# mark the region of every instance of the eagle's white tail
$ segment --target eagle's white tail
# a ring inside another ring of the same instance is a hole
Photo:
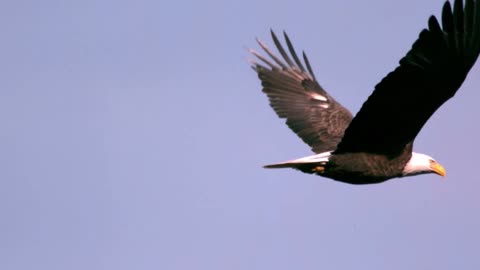
[[[303,165],[312,164],[324,164],[328,162],[330,155],[331,157],[331,152],[325,152],[323,153],[322,153],[297,159],[283,162],[274,164],[265,165],[264,168],[298,168]]]

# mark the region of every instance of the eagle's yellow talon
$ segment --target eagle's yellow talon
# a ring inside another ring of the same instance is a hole
[[[313,168],[312,171],[313,172],[320,173],[324,172],[325,168],[322,166],[317,166]]]

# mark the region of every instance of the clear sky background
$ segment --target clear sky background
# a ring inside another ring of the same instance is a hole
[[[447,178],[429,175],[393,180],[379,185],[353,186],[289,170],[264,170],[263,164],[309,155],[310,151],[269,107],[256,76],[247,63],[249,47],[259,49],[254,40],[256,36],[271,44],[269,29],[287,30],[297,49],[307,51],[319,82],[336,98],[355,114],[380,79],[396,67],[398,60],[406,53],[431,14],[440,14],[443,0],[368,1],[191,1],[92,1],[17,1],[0,2],[0,269],[10,270],[31,269],[162,269],[237,270],[342,269],[480,269],[480,189],[479,168],[480,64],[474,67],[460,91],[433,116],[416,139],[415,151],[430,154],[448,170]]]

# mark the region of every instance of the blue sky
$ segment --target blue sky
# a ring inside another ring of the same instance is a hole
[[[447,168],[447,178],[429,175],[393,180],[380,185],[352,186],[290,170],[263,170],[263,164],[309,155],[310,151],[271,110],[254,72],[249,68],[247,47],[259,48],[253,39],[257,36],[270,44],[269,29],[286,30],[298,50],[306,50],[319,81],[335,98],[355,113],[380,79],[395,67],[426,23],[430,14],[439,14],[443,1],[249,1],[114,1],[5,1],[0,4],[0,75],[0,139],[0,269],[209,269],[480,269],[478,253],[480,217],[478,162],[480,130],[478,126],[480,87],[480,64],[474,67],[460,91],[433,116],[416,139],[415,150],[430,155]]]

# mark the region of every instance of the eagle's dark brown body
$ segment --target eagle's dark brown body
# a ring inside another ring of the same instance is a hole
[[[403,176],[401,172],[411,157],[411,152],[409,152],[399,156],[395,156],[390,158],[384,155],[378,155],[367,153],[337,154],[331,157],[326,165],[324,173],[319,175],[334,179],[340,181],[352,184],[370,184],[383,182],[389,179]],[[355,159],[355,163],[351,161]]]

